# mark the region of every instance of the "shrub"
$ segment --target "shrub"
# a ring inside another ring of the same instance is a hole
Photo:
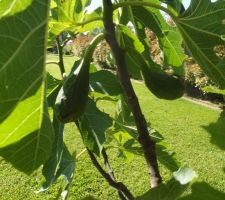
[[[192,85],[199,88],[199,89],[203,88],[207,86],[215,86],[216,88],[216,84],[203,72],[199,66],[192,57],[188,57],[187,55],[187,58],[185,60],[185,80],[189,82]]]

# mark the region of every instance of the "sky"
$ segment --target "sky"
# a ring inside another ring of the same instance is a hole
[[[92,0],[92,4],[91,4],[89,9],[92,10],[93,10],[101,5],[102,1],[100,0]],[[190,0],[183,0],[184,7],[187,8],[189,6],[190,2]]]

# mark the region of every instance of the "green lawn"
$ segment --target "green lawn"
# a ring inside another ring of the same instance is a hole
[[[155,97],[145,88],[143,84],[134,82],[133,85],[138,96],[146,118],[151,122],[152,126],[160,132],[165,137],[165,141],[169,144],[172,150],[176,152],[176,156],[182,164],[192,167],[199,175],[197,180],[181,199],[184,200],[221,200],[225,199],[225,115],[217,111],[181,99],[173,101],[160,100]],[[42,194],[37,195],[35,192],[40,188],[42,177],[40,171],[30,177],[24,175],[17,171],[3,160],[0,160],[0,200],[21,199],[31,200],[36,199],[44,199],[48,200],[52,199],[56,196],[59,183],[55,184],[50,190]],[[107,186],[108,185],[92,165],[86,153],[84,153],[77,162],[75,176],[70,189],[71,199],[82,199],[87,196],[92,196],[103,200],[108,199],[108,200],[117,199],[117,195],[115,191]],[[144,160],[140,157],[136,157],[130,163],[124,162],[123,158],[118,158],[115,152],[110,151],[109,156],[116,175],[117,179],[126,183],[135,196],[140,195],[148,190],[148,178],[147,171]],[[81,152],[83,149],[82,141],[73,124],[66,125],[66,132],[65,139],[71,151],[76,149],[77,153]],[[171,175],[170,172],[160,165],[161,172],[164,180],[168,180]],[[69,69],[73,61],[72,57],[66,57],[66,68]],[[53,74],[57,74],[57,69],[55,65],[49,65],[48,70]],[[112,108],[110,103],[103,102],[106,111],[113,112]],[[55,60],[55,56],[50,56],[49,60]]]

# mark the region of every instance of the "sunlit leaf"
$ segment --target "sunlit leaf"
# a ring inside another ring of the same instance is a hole
[[[23,3],[20,3],[22,2],[17,0],[12,1],[6,0],[1,0],[0,3],[0,18],[3,17],[9,16],[11,15],[15,15],[16,13],[24,11],[24,10],[28,8],[27,7],[31,5],[32,1],[33,0],[23,0]]]
[[[36,169],[47,160],[50,153],[54,135],[50,119],[48,113],[47,104],[45,96],[46,89],[45,78],[45,50],[49,1],[45,1],[33,0],[31,4],[26,8],[28,1],[25,1],[25,9],[19,9],[24,5],[19,1],[11,1],[11,8],[21,11],[11,16],[4,17],[0,19],[0,41],[1,45],[0,54],[1,59],[0,64],[0,131],[0,155],[13,164],[13,166],[28,174],[32,173]],[[4,10],[9,7],[3,7]]]
[[[216,83],[223,89],[225,88],[225,58],[217,55],[219,47],[225,48],[225,40],[223,39],[225,34],[225,25],[224,21],[225,17],[225,0],[218,0],[215,2],[211,2],[211,0],[192,0],[190,6],[179,18],[175,18],[175,21],[182,35],[186,45],[189,49],[196,60],[205,73]]]
[[[195,178],[198,176],[197,173],[190,168],[186,167],[182,167],[184,168],[181,168],[177,171],[173,173],[174,178],[182,185],[188,184],[190,182]]]
[[[116,31],[117,40],[122,49],[127,49],[132,48],[136,49],[139,53],[141,53],[145,50],[143,45],[139,40],[137,36],[126,26],[122,25],[118,25]],[[141,74],[139,63],[136,63],[136,60],[134,59],[132,54],[128,51],[126,54],[126,61],[129,74],[134,78],[138,79],[142,79]]]
[[[225,97],[225,90],[222,90],[212,86],[207,86],[203,88],[200,88],[205,92],[211,93],[224,95]]]
[[[187,184],[180,184],[177,180],[173,178],[165,184],[161,184],[157,187],[150,190],[141,196],[137,197],[137,200],[174,200],[178,199],[181,195],[181,194],[185,192],[185,191],[188,187],[188,185],[195,177],[191,175],[193,174],[187,174],[188,180],[186,183]],[[176,173],[182,173],[188,168],[182,168]],[[189,167],[190,172],[192,171],[194,174],[195,172],[191,169]]]
[[[53,8],[51,11],[51,16],[49,24],[49,30],[50,34],[49,35],[50,39],[56,37],[54,36],[58,35],[64,31],[71,31],[76,33],[76,32],[80,33],[88,31],[93,30],[97,27],[99,28],[103,26],[103,25],[102,21],[98,21],[94,20],[95,21],[91,22],[93,18],[94,19],[101,17],[102,12],[99,8],[88,14],[86,9],[90,2],[89,0],[67,0],[62,2],[61,0],[56,0],[57,4],[57,7]],[[90,22],[87,24],[83,22],[85,22]]]
[[[171,66],[176,74],[179,75],[183,75],[184,72],[183,67],[184,58],[185,58],[184,52],[182,46],[182,38],[176,27],[173,26],[168,24],[165,19],[159,11],[150,9],[151,8],[137,7],[132,7],[133,15],[134,15],[135,23],[138,29],[138,26],[142,25],[141,29],[143,30],[146,26],[148,28],[155,33],[159,40],[159,45],[161,49],[163,52],[164,65],[168,67],[169,66]],[[159,0],[153,0],[156,4]]]

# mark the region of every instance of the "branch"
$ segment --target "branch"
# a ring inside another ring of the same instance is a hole
[[[150,176],[151,186],[153,188],[158,186],[161,182],[161,177],[159,171],[157,159],[156,154],[155,143],[149,135],[147,124],[139,104],[138,99],[135,93],[130,80],[125,59],[125,51],[121,48],[120,48],[116,39],[115,28],[113,21],[113,5],[111,0],[103,0],[103,19],[105,30],[105,37],[114,55],[115,61],[116,59],[117,71],[118,77],[124,92],[127,98],[127,100],[133,114],[139,135],[138,136],[138,140],[141,145],[143,149],[144,154],[148,167]]]
[[[65,70],[63,58],[63,47],[61,46],[59,36],[57,36],[56,39],[57,46],[58,50],[59,60],[58,64],[60,69],[61,75],[63,78],[64,76]]]
[[[113,10],[115,10],[121,7],[132,6],[144,6],[158,9],[165,12],[166,13],[173,19],[175,20],[177,18],[171,11],[164,7],[158,4],[153,3],[149,2],[139,1],[128,1],[124,2],[121,2],[113,5]]]
[[[105,148],[103,148],[102,152],[103,160],[104,158],[104,163],[107,169],[108,169],[108,173],[110,176],[112,180],[116,181],[114,174],[114,173],[108,160],[108,158]],[[119,196],[121,200],[126,200],[126,199],[121,191],[118,191],[118,196]]]
[[[88,149],[87,150],[87,151],[91,160],[93,164],[101,174],[106,180],[109,184],[109,185],[113,187],[119,191],[123,192],[129,200],[134,200],[134,197],[133,196],[127,188],[122,182],[117,182],[106,172],[105,171],[101,166],[97,160],[92,152]]]

